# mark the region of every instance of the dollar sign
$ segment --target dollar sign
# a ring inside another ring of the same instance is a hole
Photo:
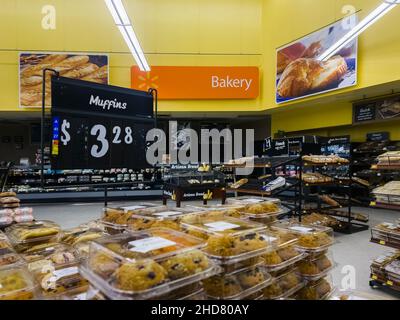
[[[61,125],[61,129],[63,136],[61,138],[62,143],[63,143],[65,147],[71,139],[71,137],[67,130],[68,129],[70,129],[70,124],[67,120],[63,120],[62,127]]]

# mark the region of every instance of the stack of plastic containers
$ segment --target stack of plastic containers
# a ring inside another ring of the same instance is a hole
[[[285,299],[304,287],[305,283],[297,266],[299,262],[307,257],[307,253],[297,248],[298,236],[288,231],[282,230],[269,230],[266,235],[273,241],[277,243],[276,250],[270,252],[263,257],[265,266],[273,277],[273,281],[271,285],[264,290],[263,298],[270,300]]]
[[[201,295],[203,290],[201,281],[220,272],[220,268],[200,250],[206,245],[202,240],[174,230],[163,228],[127,233],[99,239],[91,242],[89,258],[81,266],[81,273],[88,279],[92,286],[104,294],[108,299],[117,300],[177,299],[185,299],[195,294]]]
[[[31,275],[25,267],[23,259],[14,251],[11,244],[5,234],[0,232],[0,300],[28,300],[37,298],[36,289],[36,285],[34,280]]]
[[[334,244],[333,231],[331,228],[316,226],[310,226],[282,221],[271,226],[273,230],[290,232],[298,238],[295,248],[307,254],[307,256],[298,263],[298,271],[305,283],[304,288],[300,289],[295,295],[295,299],[307,299],[318,300],[327,299],[334,289],[332,282],[332,278],[330,274],[335,265],[332,254],[328,249]]]
[[[97,228],[93,228],[84,226],[74,228],[65,230],[62,231],[61,242],[67,245],[74,247],[79,253],[81,257],[87,257],[89,253],[89,242],[102,237],[106,235],[101,229]]]
[[[274,249],[274,244],[262,233],[267,230],[264,225],[244,220],[234,218],[221,214],[203,213],[205,214],[192,215],[184,219],[181,224],[187,233],[207,240],[206,245],[203,250],[207,255],[211,259],[221,267],[221,273],[202,282],[207,295],[211,299],[238,300],[255,299],[260,297],[264,288],[269,285],[271,281],[271,277],[263,264],[262,256]]]

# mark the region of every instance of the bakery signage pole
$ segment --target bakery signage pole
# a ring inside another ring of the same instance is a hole
[[[41,125],[41,188],[44,189],[44,137],[44,128],[46,100],[46,73],[48,72],[52,72],[57,77],[59,77],[59,72],[53,69],[48,68],[44,68],[46,69],[43,69],[42,90],[42,104]]]

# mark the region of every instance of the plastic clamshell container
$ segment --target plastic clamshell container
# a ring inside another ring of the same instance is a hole
[[[91,301],[94,300],[108,300],[106,296],[99,290],[90,285],[86,288],[83,287],[79,288],[70,290],[57,297],[60,300]]]
[[[204,280],[203,285],[206,293],[209,299],[218,300],[241,300],[263,289],[271,283],[272,277],[263,266],[255,266],[243,269],[227,274],[222,273]]]
[[[200,290],[182,298],[176,299],[178,300],[195,301],[207,300],[207,295],[204,290],[205,289],[202,289]]]
[[[200,281],[222,271],[200,250],[204,245],[204,241],[173,230],[160,228],[137,232],[128,233],[101,239],[91,242],[90,255],[81,267],[81,273],[108,297],[113,300],[134,300],[151,299],[169,293],[174,290]]]
[[[0,257],[8,254],[14,253],[14,251],[10,242],[8,238],[5,234],[0,231]]]
[[[268,239],[260,234],[267,228],[263,225],[248,221],[227,217],[216,217],[199,217],[190,223],[182,222],[183,227],[187,233],[200,236],[207,239],[207,244],[203,251],[220,265],[230,265],[262,255],[272,249],[273,245]]]
[[[271,228],[273,230],[286,230],[298,236],[298,241],[296,247],[304,251],[317,253],[318,252],[325,251],[334,244],[333,229],[328,227],[318,226],[312,226],[294,223],[289,222],[285,221],[281,221],[272,225]]]
[[[37,221],[21,223],[13,225],[6,229],[6,233],[17,252],[22,252],[36,245],[41,244],[52,242],[57,242],[60,231],[60,226],[53,222],[44,220],[42,221]]]
[[[336,289],[333,285],[332,277],[330,275],[317,281],[313,281],[309,282],[293,296],[297,300],[325,300],[329,299]]]
[[[20,255],[18,254],[13,250],[9,248],[5,248],[1,249],[0,247],[0,269],[5,268],[9,268],[19,266],[24,264],[24,261]]]
[[[376,240],[390,243],[396,245],[396,244],[400,246],[400,227],[396,224],[385,222],[384,222],[371,229],[372,237],[372,239]]]
[[[11,268],[5,268],[0,270],[0,300],[32,300],[36,298],[36,286],[34,280],[28,271],[25,267],[15,267]]]
[[[295,268],[284,273],[276,277],[273,281],[270,286],[266,287],[263,291],[263,299],[268,300],[277,300],[285,298],[290,296],[294,294],[305,286],[305,283],[302,278],[297,268]]]
[[[97,239],[106,235],[105,234],[101,229],[90,228],[88,227],[76,227],[78,228],[66,229],[68,230],[63,230],[61,238],[61,242],[62,242],[68,245],[74,246],[78,244],[79,243],[83,243]]]
[[[196,293],[200,292],[204,292],[203,286],[201,282],[196,282],[190,284],[171,291],[164,295],[155,297],[154,299],[157,300],[182,300],[180,299],[186,300],[186,298]]]
[[[305,252],[296,248],[294,244],[290,244],[292,245],[278,246],[277,250],[272,251],[268,253],[263,256],[265,267],[271,272],[276,272],[282,270],[291,266],[295,264],[309,255]]]
[[[52,247],[49,247],[27,254],[22,255],[27,263],[27,268],[35,277],[44,296],[55,296],[70,290],[80,288],[86,288],[88,284],[86,280],[79,274],[79,269],[78,267],[81,260],[77,251],[71,247],[61,244],[59,244]]]
[[[243,212],[244,215],[251,218],[258,218],[256,219],[266,218],[277,217],[284,214],[287,214],[290,210],[281,206],[279,203],[271,201],[267,201],[257,204],[249,204],[244,207]]]
[[[309,257],[300,262],[298,267],[301,274],[304,279],[310,281],[316,281],[326,276],[335,266],[334,258],[331,252],[327,252],[329,253],[322,254],[315,256]]]

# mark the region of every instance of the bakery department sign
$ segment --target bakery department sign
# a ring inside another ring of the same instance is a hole
[[[147,90],[150,88],[158,89],[159,100],[208,99],[255,99],[259,97],[259,67],[206,67],[196,66],[192,67],[178,66],[153,66],[150,72],[141,72],[138,67],[134,66],[131,70],[131,88],[138,90]]]

